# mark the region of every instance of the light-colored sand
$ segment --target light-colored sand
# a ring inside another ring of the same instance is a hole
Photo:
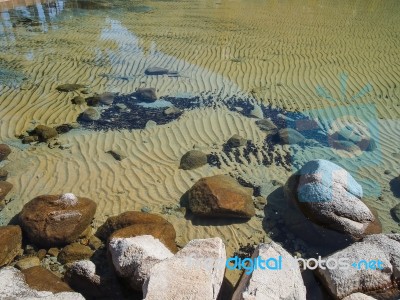
[[[252,120],[223,109],[203,109],[187,112],[180,120],[148,130],[97,132],[75,130],[60,137],[61,143],[73,145],[70,150],[49,149],[45,144],[26,148],[14,137],[37,124],[56,125],[75,121],[78,115],[86,106],[74,106],[69,102],[78,92],[60,93],[54,89],[61,83],[86,83],[93,92],[109,92],[130,93],[140,86],[157,87],[159,95],[192,95],[211,91],[223,95],[253,95],[266,103],[311,114],[308,110],[325,108],[324,115],[342,114],[353,104],[375,104],[382,152],[376,158],[382,163],[366,166],[355,159],[345,167],[355,172],[365,188],[372,191],[375,187],[364,178],[377,182],[383,193],[382,202],[371,196],[366,202],[378,209],[386,233],[399,228],[389,215],[389,208],[399,201],[390,190],[389,181],[399,173],[400,147],[397,142],[399,138],[400,72],[399,1],[367,1],[339,4],[335,1],[291,1],[217,1],[184,2],[158,1],[143,3],[155,9],[143,14],[123,11],[75,11],[57,2],[56,8],[61,15],[52,21],[48,14],[46,24],[31,31],[21,26],[13,27],[6,7],[0,6],[3,12],[0,18],[0,61],[27,77],[20,89],[0,84],[0,140],[14,146],[7,165],[14,188],[11,194],[13,200],[0,214],[1,223],[7,223],[21,208],[23,204],[38,195],[71,192],[91,198],[99,204],[95,224],[100,224],[110,215],[147,206],[160,213],[163,206],[178,204],[181,196],[198,179],[204,176],[230,172],[266,186],[266,192],[275,190],[269,184],[272,179],[284,183],[290,173],[281,167],[262,166],[254,158],[253,163],[233,164],[230,158],[219,169],[208,166],[192,171],[178,170],[180,156],[194,147],[207,152],[220,151],[224,142],[233,134],[238,133],[258,143],[265,137]],[[229,256],[240,243],[257,242],[265,237],[260,218],[254,218],[245,224],[225,225],[220,219],[215,226],[190,221],[178,215],[164,215],[176,226],[178,243],[184,245],[189,239],[221,236],[226,243]],[[148,66],[157,66],[179,71],[182,76],[177,78],[164,76],[150,77],[142,75]],[[347,99],[340,99],[340,72],[348,72]],[[328,101],[315,93],[317,85],[325,86],[338,101]],[[104,152],[115,148],[125,152],[128,157],[120,163]],[[369,82],[373,88],[372,92],[356,100],[348,100]],[[329,154],[327,149],[316,149],[304,154],[304,160]],[[126,6],[144,5],[136,0]],[[383,170],[392,170],[391,175],[385,175]]]

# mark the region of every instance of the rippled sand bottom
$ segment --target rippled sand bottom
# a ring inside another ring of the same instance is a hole
[[[0,52],[1,68],[13,69],[15,83],[0,81],[2,89],[0,97],[0,139],[14,147],[5,168],[10,172],[9,180],[15,187],[10,195],[12,200],[0,214],[0,222],[5,225],[31,199],[40,194],[54,194],[70,192],[91,198],[98,203],[95,225],[100,225],[107,217],[128,210],[138,210],[147,205],[154,213],[161,213],[176,226],[178,244],[184,246],[190,239],[219,236],[224,239],[230,256],[241,244],[256,243],[268,238],[262,224],[263,217],[254,217],[247,223],[227,224],[227,220],[218,219],[211,224],[200,219],[188,219],[177,209],[181,197],[200,177],[228,173],[243,177],[263,187],[263,195],[268,195],[278,188],[272,181],[283,184],[291,173],[282,167],[262,165],[257,161],[238,163],[227,157],[221,168],[207,166],[191,171],[178,170],[179,160],[185,152],[194,148],[207,152],[221,152],[223,145],[232,134],[239,134],[260,144],[266,135],[258,129],[254,120],[221,107],[217,109],[203,108],[185,112],[181,118],[168,124],[149,129],[99,132],[77,129],[59,137],[60,144],[71,144],[69,150],[51,149],[44,144],[25,146],[15,137],[38,124],[55,125],[74,122],[87,105],[74,106],[70,101],[78,92],[60,93],[55,88],[62,83],[79,83],[89,85],[92,92],[115,92],[127,94],[142,86],[156,87],[159,95],[184,96],[213,91],[216,99],[239,94],[254,97],[259,101],[289,110],[312,114],[317,109],[323,109],[322,114],[331,117],[338,111],[344,112],[355,105],[368,105],[366,110],[375,114],[380,150],[373,158],[379,163],[365,164],[355,158],[349,160],[346,166],[365,187],[368,204],[377,209],[385,232],[398,231],[398,225],[390,218],[389,209],[399,201],[390,189],[390,181],[399,174],[400,140],[399,108],[400,102],[400,41],[395,34],[400,27],[400,3],[396,1],[368,1],[352,4],[343,2],[340,6],[334,1],[283,2],[279,1],[236,1],[225,2],[200,1],[196,3],[187,2],[155,1],[115,3],[112,10],[104,9],[90,10],[80,9],[77,1],[68,2],[57,20],[29,30],[22,26],[12,27],[3,16],[1,40],[7,41]],[[179,71],[181,77],[145,76],[143,71],[150,66],[157,66]],[[329,149],[315,148],[295,156],[300,161],[320,157],[330,157]],[[348,74],[346,97],[342,96],[339,76],[343,71]],[[126,153],[127,159],[117,161],[105,151],[116,149]],[[318,96],[315,89],[322,85],[336,100]],[[367,83],[373,87],[370,92],[351,100]],[[277,147],[277,152],[292,153],[285,147]],[[237,273],[227,274],[233,283],[237,278]],[[133,9],[141,5],[151,9]],[[364,119],[362,109],[358,118]]]

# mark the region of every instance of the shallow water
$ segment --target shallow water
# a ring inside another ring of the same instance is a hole
[[[399,175],[400,139],[400,2],[396,0],[366,1],[272,1],[250,0],[216,1],[83,1],[0,2],[0,140],[14,146],[15,150],[6,166],[10,173],[9,180],[14,186],[10,202],[0,213],[1,224],[7,224],[27,201],[40,194],[71,192],[91,198],[99,204],[95,224],[100,224],[110,215],[147,206],[155,213],[170,212],[165,216],[176,226],[178,243],[184,245],[189,239],[220,235],[226,243],[229,255],[241,245],[270,238],[285,242],[294,250],[302,249],[279,223],[280,218],[266,209],[261,216],[237,225],[222,219],[211,225],[206,221],[184,217],[177,207],[184,192],[199,178],[220,173],[228,173],[256,186],[277,212],[282,205],[280,186],[305,162],[314,158],[328,158],[348,169],[364,187],[366,203],[377,210],[385,232],[398,232],[399,227],[388,212],[399,200],[393,191],[393,179]],[[350,121],[364,124],[376,141],[377,151],[354,153],[335,150],[327,144],[300,148],[279,147],[274,150],[278,157],[289,157],[289,164],[263,165],[263,154],[233,154],[222,150],[224,143],[233,134],[238,133],[245,136],[262,149],[265,138],[249,116],[246,107],[255,103],[264,103],[266,118],[281,112],[290,117],[295,115],[318,120],[322,132]],[[156,87],[158,95],[186,110],[182,116],[161,120],[157,113],[147,114],[149,107],[136,108],[136,116],[149,116],[160,125],[146,130],[144,119],[118,127],[112,119],[116,111],[103,109],[110,120],[101,126],[90,125],[59,136],[60,143],[72,145],[69,150],[51,149],[42,144],[31,146],[22,145],[16,137],[39,123],[54,126],[75,121],[87,105],[72,105],[70,100],[80,92],[59,93],[55,87],[66,82],[87,85],[89,93],[117,92],[122,102],[138,87]],[[194,147],[217,156],[219,167],[209,166],[185,172],[177,168],[181,155]],[[178,76],[146,76],[144,70],[152,65],[178,72]],[[106,153],[111,147],[125,151],[129,158],[119,163]],[[235,96],[241,105],[224,105]],[[243,105],[241,112],[234,109]]]

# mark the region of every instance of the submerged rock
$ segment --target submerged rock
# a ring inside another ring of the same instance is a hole
[[[150,67],[146,69],[145,72],[146,75],[165,75],[169,73],[169,70],[164,68],[156,67]]]
[[[372,151],[376,149],[376,145],[375,142],[369,134],[369,128],[363,128],[355,124],[348,125],[343,127],[339,129],[335,132],[329,135],[329,139],[332,145],[335,147],[335,145],[338,146],[345,144],[349,145],[351,144],[358,148],[362,151]]]
[[[253,261],[259,257],[264,260],[275,258],[278,262],[278,257],[281,257],[282,269],[274,270],[268,270],[257,268],[253,270],[250,274],[243,273],[232,298],[232,300],[252,299],[253,300],[276,299],[285,299],[306,300],[306,290],[297,261],[283,248],[278,244],[271,242],[268,244],[261,244],[257,246],[252,256]],[[273,263],[267,265],[273,267],[278,267]]]
[[[113,158],[119,161],[120,161],[124,160],[127,156],[120,151],[118,150],[112,150],[105,152],[108,153],[113,156]]]
[[[73,292],[63,292],[54,294],[49,291],[38,291],[30,287],[25,281],[24,275],[18,270],[12,267],[7,267],[0,270],[0,294],[3,299],[31,299],[72,300],[85,300],[81,294]]]
[[[207,164],[207,154],[197,150],[191,150],[184,154],[181,159],[179,168],[183,170],[190,170],[195,169]]]
[[[85,88],[86,87],[85,85],[77,84],[64,84],[57,86],[56,90],[63,92],[69,92]]]
[[[29,239],[35,244],[48,247],[67,244],[72,242],[80,236],[90,224],[96,210],[96,203],[87,198],[77,197],[72,194],[68,193],[63,195],[47,195],[39,196],[24,205],[19,217],[23,230]]]
[[[72,104],[79,105],[81,105],[85,103],[85,98],[81,96],[76,96],[71,100]]]
[[[308,219],[319,225],[337,231],[350,237],[354,240],[359,239],[368,234],[381,232],[381,227],[379,221],[365,204],[361,201],[362,195],[362,188],[346,170],[326,160],[314,160],[305,164],[297,174],[293,175],[296,179],[296,183],[290,187],[290,191],[286,185],[286,197],[297,205]]]
[[[149,235],[142,235],[142,236],[123,238],[115,237],[111,237],[109,244],[109,249],[111,256],[113,265],[118,275],[119,276],[128,280],[129,285],[136,290],[142,290],[143,284],[148,277],[152,267],[159,262],[165,259],[173,257],[173,254],[157,239]]]
[[[339,261],[339,259],[346,260],[349,264],[349,268],[327,268],[325,263],[322,264],[322,268],[318,268],[316,272],[324,285],[336,299],[340,299],[357,292],[377,291],[395,287],[396,283],[400,281],[400,258],[398,254],[400,253],[400,234],[389,234],[387,235],[379,234],[365,237],[361,242],[358,242],[344,249],[324,258],[324,260]],[[369,262],[375,261],[375,264],[372,268]]]
[[[139,101],[152,102],[156,101],[158,98],[156,94],[156,89],[154,88],[138,88],[134,94],[134,95]]]
[[[302,143],[305,139],[305,137],[300,133],[296,130],[291,128],[285,128],[278,131],[278,133],[279,139],[282,144],[297,144]]]
[[[239,135],[235,134],[227,141],[227,145],[228,145],[232,148],[236,148],[238,147],[245,146],[247,142],[247,140]]]
[[[89,121],[94,121],[99,120],[101,115],[100,112],[95,109],[95,108],[90,107],[88,108],[80,114],[80,118],[82,118],[82,120]]]
[[[12,190],[13,186],[12,184],[6,181],[0,181],[0,200],[3,200],[11,190]]]
[[[164,114],[167,115],[174,115],[182,113],[182,110],[174,106],[170,107],[168,107],[168,108],[164,110]]]
[[[0,161],[2,161],[6,159],[11,152],[11,148],[8,145],[4,144],[0,144]]]
[[[400,203],[396,205],[390,210],[392,211],[390,211],[392,216],[395,221],[400,222]]]
[[[250,111],[250,116],[257,118],[262,119],[264,118],[264,114],[260,105],[256,104],[252,107],[254,108]]]
[[[255,210],[252,198],[252,189],[241,186],[237,181],[229,176],[223,175],[217,175],[215,176],[203,178],[196,182],[188,192],[188,200],[189,208],[194,214],[206,216],[218,216],[229,217],[250,218],[255,215]]]
[[[177,300],[192,299],[208,299],[212,300],[217,299],[224,277],[226,257],[225,246],[220,238],[212,238],[208,239],[191,240],[185,247],[172,257],[161,261],[152,267],[143,286],[143,299],[148,300],[171,299]]]
[[[57,130],[54,128],[43,125],[39,125],[34,129],[33,134],[33,135],[37,135],[39,139],[39,141],[44,142],[45,142],[49,140],[58,136]]]
[[[14,260],[14,258],[22,252],[22,232],[19,226],[8,225],[10,226],[1,226],[0,229],[0,267],[6,265]]]
[[[74,292],[68,285],[52,272],[40,266],[35,266],[33,267],[22,270],[22,274],[24,274],[25,280],[29,287],[36,290],[41,291],[49,291],[54,293],[65,292]]]
[[[265,132],[269,135],[273,135],[277,133],[278,131],[278,129],[276,125],[269,119],[260,119],[262,120],[257,120],[256,123],[261,130]]]

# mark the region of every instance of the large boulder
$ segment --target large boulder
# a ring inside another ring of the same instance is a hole
[[[283,299],[306,300],[306,290],[297,261],[284,249],[279,245],[273,242],[269,242],[271,243],[258,245],[252,256],[253,263],[257,259],[266,260],[263,267],[261,263],[249,274],[243,273],[231,300],[262,300],[267,299],[276,300]],[[271,258],[276,261],[266,262]],[[265,270],[266,267],[275,269],[269,269]],[[278,261],[281,261],[280,266]]]
[[[37,197],[25,204],[19,216],[22,228],[26,235],[34,244],[46,247],[50,247],[58,245],[62,245],[70,243],[77,239],[85,230],[90,224],[96,211],[96,203],[87,198],[77,197],[70,193],[60,195],[45,195]]]
[[[99,227],[95,235],[104,241],[105,241],[109,238],[111,234],[120,229],[130,226],[135,225],[152,224],[156,226],[165,227],[174,227],[169,222],[162,217],[158,215],[154,214],[135,211],[128,211],[116,216],[109,217],[103,225]],[[143,235],[147,234],[144,231]]]
[[[207,164],[208,160],[207,158],[207,154],[197,150],[191,150],[184,154],[181,159],[179,168],[183,170],[190,170],[198,168],[206,164]]]
[[[368,234],[377,233],[381,233],[381,227],[378,219],[371,211],[366,204],[361,201],[362,195],[362,188],[346,170],[331,162],[324,160],[314,160],[305,164],[299,172],[295,174],[289,179],[285,188],[286,197],[298,206],[307,218],[317,224],[344,234],[355,240],[359,239]],[[292,181],[290,189],[288,183]]]
[[[0,294],[2,299],[11,299],[30,300],[34,299],[63,300],[85,300],[81,294],[73,292],[63,292],[54,294],[49,291],[38,291],[30,287],[25,281],[24,275],[18,270],[12,267],[7,267],[0,270]]]
[[[22,241],[22,232],[20,226],[15,226],[9,225],[11,226],[1,226],[0,229],[0,267],[4,266],[13,261],[15,257],[21,253]]]
[[[127,238],[111,238],[109,244],[109,251],[112,258],[112,262],[118,276],[126,279],[131,287],[137,290],[142,290],[143,283],[148,277],[151,268],[159,262],[165,259],[173,257],[172,252],[165,247],[159,240],[149,235],[144,235],[140,236]]]
[[[6,159],[11,152],[11,148],[8,145],[4,144],[0,144],[0,161],[2,161]]]
[[[224,277],[226,257],[225,246],[220,238],[211,238],[209,239],[200,239],[190,241],[185,247],[172,257],[162,261],[152,267],[146,280],[143,286],[143,299],[148,300],[171,299],[177,300],[190,299],[217,299]]]
[[[194,214],[208,216],[218,216],[231,217],[250,218],[255,215],[255,210],[252,198],[252,189],[241,186],[237,181],[229,176],[223,175],[217,175],[215,176],[203,178],[196,182],[188,192],[188,204],[190,209]]]
[[[360,292],[377,291],[389,288],[393,288],[400,279],[400,234],[389,234],[387,235],[379,234],[365,237],[361,242],[358,242],[342,250],[323,258],[326,261],[316,271],[316,273],[330,293],[337,299],[341,299],[353,293]],[[328,260],[338,262],[340,259],[348,264],[348,267],[335,268],[329,267]]]
[[[34,289],[38,291],[49,291],[54,293],[65,292],[73,292],[69,285],[62,281],[60,278],[50,271],[40,266],[37,266],[22,270],[22,274],[24,275],[26,283],[30,286],[30,288]]]

